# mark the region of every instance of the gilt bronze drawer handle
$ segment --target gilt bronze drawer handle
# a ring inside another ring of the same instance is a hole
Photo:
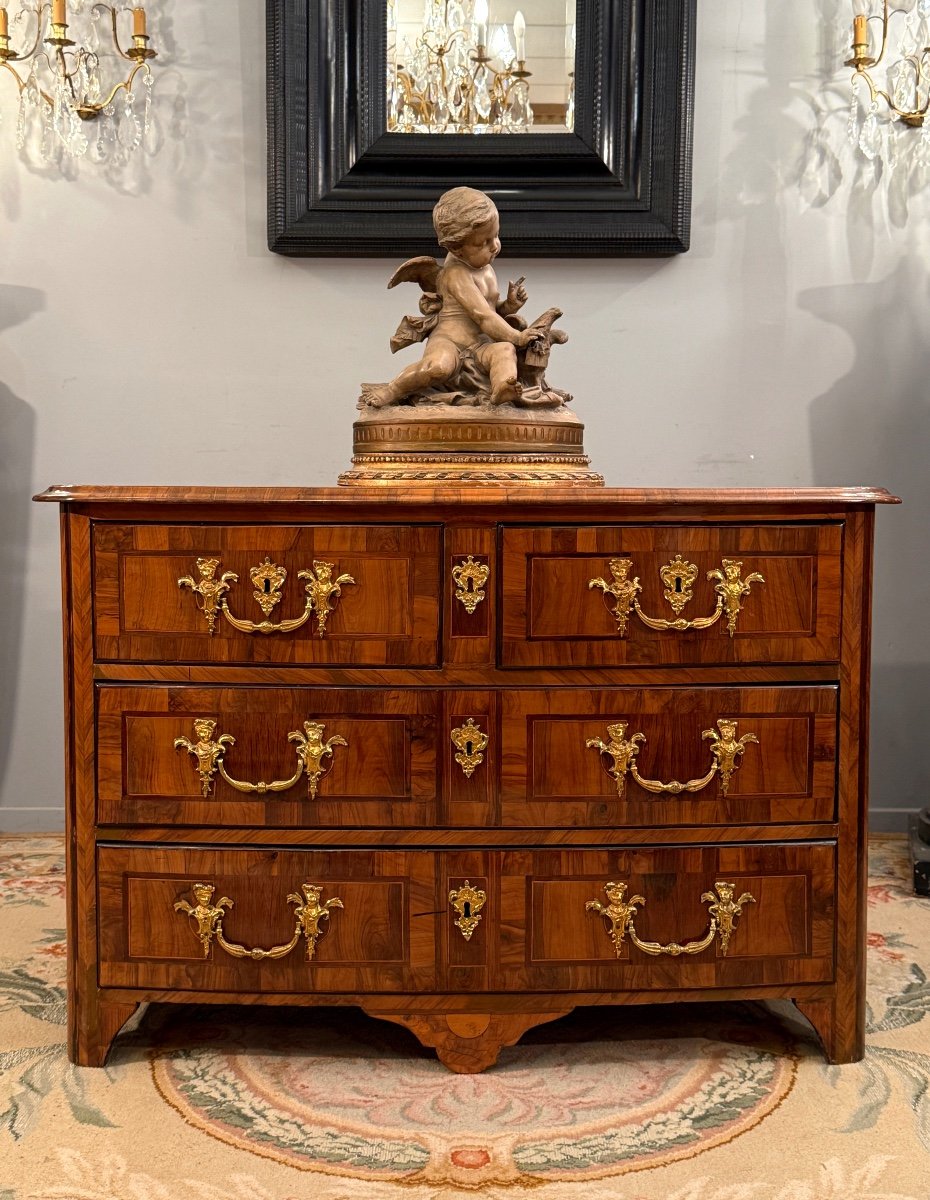
[[[306,580],[304,610],[300,616],[275,623],[268,618],[282,597],[282,589],[287,577],[287,569],[266,559],[262,564],[249,570],[254,589],[253,596],[266,618],[258,622],[236,617],[229,611],[227,595],[232,583],[238,582],[238,574],[226,570],[217,580],[216,572],[220,564],[219,558],[200,558],[196,559],[197,579],[187,575],[178,580],[178,586],[192,589],[198,608],[204,613],[211,636],[215,632],[217,616],[221,615],[240,632],[266,634],[291,632],[303,626],[313,614],[316,618],[318,637],[324,637],[328,619],[341,595],[342,585],[356,583],[351,575],[343,574],[333,579],[335,564],[317,560],[313,560],[312,569],[297,572],[298,579]]]
[[[466,778],[471,778],[475,770],[484,760],[483,751],[487,748],[489,741],[489,736],[478,727],[473,718],[468,718],[463,725],[455,728],[451,732],[451,739],[456,749],[455,760],[460,766]]]
[[[490,576],[490,567],[487,563],[478,562],[471,555],[452,568],[452,577],[456,587],[455,598],[463,604],[468,614],[473,614],[478,606],[486,597],[486,592],[483,590]]]
[[[588,739],[585,744],[612,760],[608,772],[615,781],[619,798],[623,800],[627,771],[646,792],[671,794],[692,793],[702,790],[719,774],[721,794],[726,798],[732,776],[740,765],[738,760],[749,743],[759,743],[758,737],[751,732],[736,739],[738,721],[730,718],[722,718],[717,721],[717,728],[702,731],[702,739],[711,739],[711,768],[705,776],[685,782],[672,781],[667,783],[645,778],[640,775],[636,761],[641,743],[646,741],[644,734],[637,732],[626,738],[627,722],[620,722],[608,726],[608,743],[599,738]]]
[[[611,579],[593,578],[588,581],[589,589],[600,588],[606,601],[609,596],[616,601],[610,610],[617,623],[617,632],[620,637],[626,636],[630,612],[634,612],[651,629],[681,631],[706,629],[712,626],[725,614],[729,636],[734,636],[743,598],[750,593],[752,582],[764,583],[764,576],[754,571],[742,579],[742,562],[734,559],[722,558],[722,569],[707,571],[707,581],[715,581],[716,605],[712,615],[688,620],[678,615],[693,598],[692,586],[698,576],[698,568],[678,554],[667,564],[658,573],[665,587],[664,596],[676,615],[674,620],[649,616],[642,611],[637,594],[642,588],[638,577],[629,578],[634,562],[628,558],[612,558],[608,563]]]
[[[349,746],[344,737],[337,734],[323,741],[324,724],[310,720],[304,722],[303,731],[295,730],[288,733],[288,741],[296,743],[297,769],[289,779],[253,783],[235,779],[228,774],[224,760],[226,748],[235,744],[235,737],[224,733],[214,740],[217,721],[209,718],[196,718],[193,723],[197,741],[193,742],[182,736],[174,740],[174,750],[185,749],[194,757],[201,783],[201,790],[204,797],[212,793],[214,775],[218,772],[229,785],[240,792],[262,794],[282,792],[294,786],[304,774],[307,778],[309,799],[316,799],[320,781],[333,764],[325,762],[332,757],[334,746]]]
[[[331,908],[344,908],[342,900],[336,897],[319,904],[323,885],[301,884],[302,895],[288,893],[287,902],[294,905],[295,927],[293,935],[289,942],[267,948],[255,947],[251,948],[226,941],[223,929],[224,909],[231,909],[234,902],[228,897],[222,896],[214,906],[211,901],[216,888],[212,883],[198,882],[190,885],[196,904],[192,905],[183,899],[174,902],[174,910],[186,914],[196,925],[196,934],[202,945],[204,958],[209,957],[213,938],[226,953],[236,958],[249,958],[253,960],[280,959],[289,954],[298,943],[302,934],[306,940],[306,961],[314,959],[317,941],[323,932],[320,921],[329,920]]]
[[[465,941],[470,940],[481,919],[480,913],[486,902],[487,896],[485,891],[474,888],[467,879],[462,886],[449,892],[449,902],[458,916],[454,923],[460,930]]]
[[[623,882],[609,882],[603,886],[609,902],[606,906],[596,899],[586,902],[585,909],[600,914],[605,920],[618,959],[622,956],[622,947],[625,935],[629,933],[631,942],[644,953],[655,956],[666,955],[673,957],[698,954],[711,945],[715,938],[719,936],[721,954],[725,957],[744,903],[755,903],[755,898],[747,891],[734,900],[735,884],[717,880],[714,891],[703,892],[700,902],[708,904],[709,926],[705,935],[697,940],[685,943],[671,942],[667,944],[643,941],[636,933],[634,920],[638,907],[647,903],[642,894],[625,899],[627,884]]]

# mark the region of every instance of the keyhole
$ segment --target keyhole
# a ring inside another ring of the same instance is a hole
[[[271,588],[270,579],[265,578],[263,582],[264,592],[266,594],[270,594]]]
[[[465,918],[471,918],[471,905],[469,901],[465,901],[463,907],[463,913]]]
[[[681,593],[682,589],[682,581],[680,577],[675,577],[675,593]]]

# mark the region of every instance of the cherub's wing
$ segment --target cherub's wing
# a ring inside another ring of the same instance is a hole
[[[388,284],[389,290],[402,282],[416,282],[424,292],[436,292],[438,288],[438,278],[441,268],[439,262],[431,256],[420,256],[406,261],[395,272]]]

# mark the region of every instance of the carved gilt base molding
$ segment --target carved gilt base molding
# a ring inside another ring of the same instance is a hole
[[[338,483],[343,486],[402,485],[434,485],[452,482],[464,484],[500,483],[557,484],[563,486],[600,487],[604,485],[603,476],[589,469],[587,456],[567,456],[559,458],[539,455],[518,456],[459,454],[444,455],[358,455],[353,457],[353,467],[339,476]]]
[[[557,484],[561,486],[603,487],[603,477],[590,469],[588,456],[583,452],[583,423],[571,412],[541,415],[519,410],[476,416],[466,410],[445,407],[431,410],[395,409],[366,416],[354,424],[353,467],[338,477],[341,486],[496,483]]]

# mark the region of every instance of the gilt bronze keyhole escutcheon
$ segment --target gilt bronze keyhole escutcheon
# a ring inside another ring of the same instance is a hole
[[[481,919],[481,912],[487,900],[487,895],[485,891],[472,886],[467,879],[460,888],[449,890],[449,903],[457,914],[457,918],[454,923],[466,941],[470,940]]]
[[[468,718],[463,725],[455,728],[451,732],[451,739],[456,749],[455,760],[460,766],[466,778],[471,778],[475,770],[483,761],[483,751],[487,748],[490,737],[479,728],[473,718]]]
[[[490,575],[490,565],[477,561],[470,555],[452,568],[452,577],[456,586],[455,597],[464,607],[469,615],[473,614],[478,606],[486,597],[485,587]]]

